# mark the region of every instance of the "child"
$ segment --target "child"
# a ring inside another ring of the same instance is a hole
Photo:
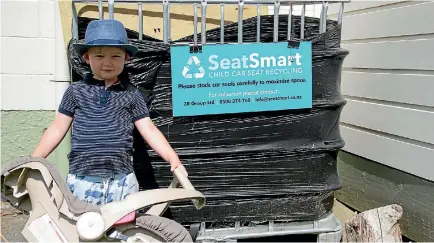
[[[46,157],[60,144],[72,122],[72,148],[68,155],[69,163],[69,172],[66,181],[72,193],[80,199],[96,205],[123,200],[126,196],[139,190],[138,183],[133,170],[132,152],[134,124],[147,143],[166,161],[171,164],[171,171],[178,167],[184,169],[177,155],[163,135],[151,121],[145,101],[139,90],[120,76],[124,68],[125,61],[137,53],[138,48],[129,44],[125,27],[117,20],[97,20],[89,23],[85,35],[85,44],[75,44],[74,48],[91,67],[92,73],[86,76],[82,81],[74,83],[66,90],[58,110],[58,115],[43,135],[31,157]]]

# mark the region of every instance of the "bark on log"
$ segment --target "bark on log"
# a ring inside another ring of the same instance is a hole
[[[403,211],[401,206],[394,204],[383,207],[369,210],[356,215],[346,222],[344,227],[343,242],[402,242],[402,233],[398,221],[402,218]]]

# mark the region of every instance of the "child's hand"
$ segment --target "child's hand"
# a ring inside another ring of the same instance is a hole
[[[171,162],[171,172],[175,172],[173,171],[178,168],[184,171],[185,175],[188,176],[188,174],[185,168],[179,160],[175,161],[177,162]]]

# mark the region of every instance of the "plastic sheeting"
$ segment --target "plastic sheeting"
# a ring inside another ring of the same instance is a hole
[[[345,102],[340,93],[340,80],[342,63],[348,52],[340,48],[340,36],[341,26],[334,21],[327,20],[327,32],[319,35],[319,19],[306,17],[305,24],[305,40],[312,41],[313,73],[313,109],[202,116],[198,117],[172,118],[171,79],[169,46],[146,35],[140,42],[136,31],[126,30],[132,42],[140,48],[139,54],[127,64],[126,73],[132,83],[140,88],[149,100],[148,105],[154,122],[168,139],[179,155],[189,173],[189,177],[194,186],[207,196],[207,206],[199,211],[195,210],[191,203],[175,203],[171,208],[175,219],[181,222],[275,220],[314,220],[329,212],[333,205],[333,192],[341,187],[337,173],[336,162],[337,153],[344,145],[339,130],[339,116]],[[148,189],[167,186],[172,178],[167,163],[146,146],[136,132],[135,139],[135,168],[142,189]],[[70,45],[68,55],[73,68],[76,73],[74,80],[79,80],[89,69],[81,59],[72,50]],[[273,34],[273,16],[261,16],[261,42],[272,42]],[[256,17],[243,21],[243,42],[256,42]],[[225,41],[237,42],[237,23],[225,25]],[[287,34],[287,16],[280,16],[279,24],[279,41],[285,41]],[[207,42],[220,42],[220,28],[207,31]],[[293,16],[293,40],[299,40],[300,26],[300,17]],[[79,18],[79,37],[83,39],[86,26],[91,19]],[[188,36],[176,41],[193,41],[193,36]]]

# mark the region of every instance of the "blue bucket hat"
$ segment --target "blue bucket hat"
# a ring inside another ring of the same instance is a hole
[[[94,47],[106,46],[123,48],[130,56],[134,56],[138,52],[138,48],[136,46],[129,44],[129,42],[125,28],[122,23],[116,20],[110,20],[94,20],[89,23],[86,30],[84,43],[77,43],[73,44],[73,47],[80,56],[84,54],[89,48]]]

